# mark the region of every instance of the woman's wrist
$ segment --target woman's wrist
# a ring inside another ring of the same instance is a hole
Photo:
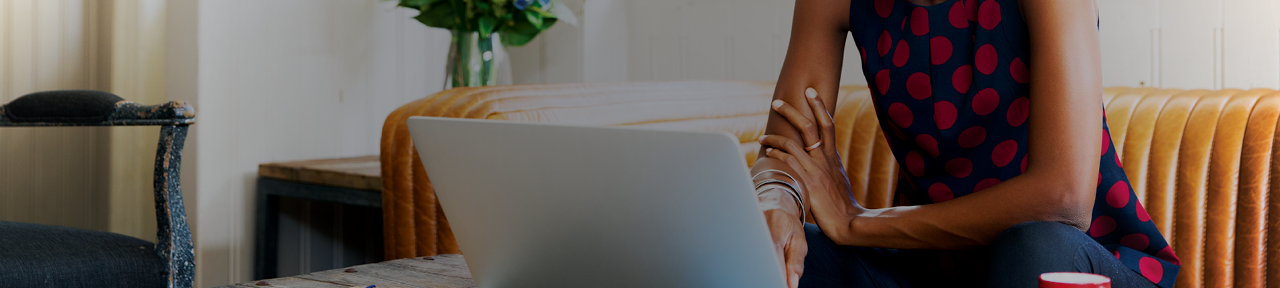
[[[782,185],[773,184],[763,186],[759,189],[757,194],[758,202],[758,206],[762,212],[767,212],[771,210],[776,210],[799,217],[804,212],[800,202]]]

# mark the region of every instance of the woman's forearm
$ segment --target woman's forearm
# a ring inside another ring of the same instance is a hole
[[[1085,230],[1088,226],[1088,210],[1080,207],[1090,207],[1092,203],[1079,195],[1093,195],[1093,189],[1086,177],[1075,177],[1068,175],[1031,175],[1023,174],[1000,184],[967,196],[936,204],[864,210],[857,214],[843,218],[845,229],[825,229],[835,242],[844,245],[907,249],[959,249],[989,244],[999,233],[1016,224],[1029,221],[1048,221],[1064,223]]]
[[[839,87],[846,38],[848,34],[848,22],[849,0],[796,0],[793,23],[788,48],[774,93],[773,99],[783,101],[812,116],[804,97],[804,91],[808,88],[814,88],[827,104],[829,112],[834,110]],[[788,121],[775,112],[771,112],[765,131],[770,135],[780,135],[801,142],[801,135]]]

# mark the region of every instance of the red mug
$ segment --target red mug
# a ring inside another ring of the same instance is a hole
[[[1110,278],[1105,276],[1087,273],[1067,272],[1052,272],[1041,274],[1039,280],[1039,288],[1110,288]]]

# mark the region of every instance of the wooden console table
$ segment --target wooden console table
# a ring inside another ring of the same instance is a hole
[[[278,241],[279,237],[279,196],[367,207],[382,208],[382,180],[378,155],[348,158],[315,160],[261,164],[258,171],[256,225],[255,241],[254,278],[259,279],[276,277]],[[381,241],[382,235],[375,235],[377,241]]]
[[[376,288],[409,287],[429,287],[452,288],[476,287],[462,255],[449,254],[430,257],[420,257],[395,260],[324,271],[289,277],[253,281],[224,286],[218,288],[241,288],[282,287],[301,288],[305,287],[324,288],[372,287]]]

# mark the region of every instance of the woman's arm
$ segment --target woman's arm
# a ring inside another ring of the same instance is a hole
[[[1029,31],[1031,72],[1028,167],[1025,173],[988,189],[938,204],[880,209],[862,209],[839,199],[841,192],[813,193],[809,197],[823,197],[832,199],[814,199],[809,203],[825,233],[838,243],[844,245],[898,248],[953,249],[986,244],[1008,227],[1025,221],[1054,221],[1071,225],[1083,231],[1089,227],[1095,193],[1102,138],[1102,109],[1099,47],[1094,4],[1090,1],[1021,1]]]
[[[793,17],[792,29],[787,52],[773,98],[776,101],[780,100],[804,111],[810,111],[803,96],[806,89],[814,88],[828,104],[828,110],[834,109],[835,97],[838,93],[845,40],[848,33],[849,0],[797,0]],[[771,112],[765,130],[765,135],[780,135],[808,145],[813,144],[801,138],[801,133],[792,124],[775,112]],[[766,156],[763,144],[752,170],[753,174],[769,169],[778,169],[793,174],[793,170],[784,163]],[[812,133],[804,139],[818,139],[817,133]],[[816,123],[809,121],[806,125],[816,128]],[[813,114],[805,114],[812,120]]]
[[[806,105],[803,94],[807,88],[813,87],[834,105],[838,88],[845,41],[848,31],[849,0],[797,0],[794,10],[791,37],[781,73],[776,86],[773,99],[797,105]],[[803,264],[807,251],[802,224],[799,219],[801,212],[798,205],[783,188],[766,186],[759,195],[760,208],[765,215],[780,260],[790,287],[796,287],[803,270]],[[800,134],[786,119],[782,119],[776,112],[770,114],[765,134],[783,135],[801,142]],[[784,163],[765,156],[763,146],[752,170],[753,174],[770,169],[776,169],[794,175],[794,171]],[[777,177],[776,173],[765,173],[765,177]],[[811,135],[810,139],[818,139],[817,135]]]

